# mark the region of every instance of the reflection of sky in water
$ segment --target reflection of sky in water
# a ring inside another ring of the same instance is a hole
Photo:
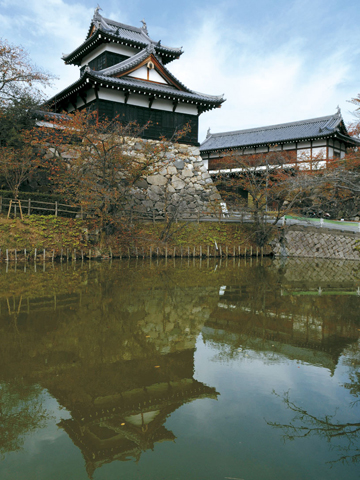
[[[116,454],[110,463],[103,462],[94,470],[93,479],[142,479],[215,480],[229,478],[248,480],[315,479],[337,480],[341,478],[358,479],[358,465],[335,463],[332,468],[326,463],[337,458],[339,452],[330,449],[325,439],[315,436],[283,443],[280,430],[272,428],[266,422],[290,423],[293,415],[277,395],[289,391],[292,402],[314,415],[334,414],[337,408],[337,420],[351,422],[358,422],[360,406],[349,407],[355,398],[344,385],[348,380],[349,367],[345,356],[321,343],[321,335],[312,336],[312,342],[318,341],[322,348],[314,349],[295,338],[304,325],[294,322],[294,343],[288,342],[292,338],[287,329],[283,342],[279,336],[275,340],[261,337],[258,330],[241,330],[241,320],[247,327],[248,312],[255,311],[258,319],[261,305],[253,304],[256,292],[243,288],[241,297],[230,291],[222,278],[219,284],[205,290],[198,285],[194,288],[182,288],[169,292],[166,288],[163,302],[161,288],[154,293],[134,291],[129,304],[130,326],[135,328],[133,338],[127,333],[126,341],[116,332],[125,356],[112,359],[110,352],[103,352],[102,361],[94,365],[104,377],[99,398],[106,405],[107,395],[118,394],[113,383],[107,393],[107,380],[118,374],[120,380],[123,366],[134,360],[140,370],[155,366],[152,355],[163,353],[158,359],[168,359],[155,373],[161,376],[161,368],[172,373],[171,381],[175,385],[185,378],[189,385],[193,365],[197,386],[204,385],[220,393],[216,399],[207,393],[208,398],[187,397],[188,403],[179,402],[164,422],[166,429],[176,437],[174,441],[155,441],[153,447],[146,447],[137,463],[133,457],[128,462],[116,461]],[[45,391],[44,406],[52,416],[45,427],[26,437],[23,450],[8,454],[0,464],[0,480],[87,479],[84,456],[65,431],[57,425],[61,420],[72,419],[71,414]],[[81,371],[90,378],[81,387],[91,393],[92,379],[96,382],[98,377],[89,375],[93,367],[81,363],[81,357],[73,356],[69,366],[63,357],[65,379],[73,380],[74,384],[56,383],[56,378],[47,376],[48,363],[44,369],[46,380],[52,382],[53,393],[58,391],[74,410],[88,407],[86,395],[75,397],[76,380],[82,382]],[[149,407],[142,416],[135,408],[124,416],[124,421],[135,427],[150,426],[162,415],[160,406]],[[215,323],[226,310],[218,304],[235,304],[229,326]],[[270,298],[267,292],[269,321],[277,317],[274,313],[279,306],[278,297]],[[163,392],[166,383],[162,377],[161,390],[155,376],[149,386],[149,392]],[[188,354],[183,372],[177,361],[177,349]],[[106,322],[113,328],[110,315],[113,302],[106,302]],[[133,378],[129,378],[128,391],[142,390]],[[132,356],[126,342],[135,339],[136,353]],[[322,311],[315,325],[322,326],[322,319],[334,313]],[[316,299],[303,299],[303,306],[307,301],[315,313]],[[93,319],[91,308],[83,307],[89,319]],[[69,316],[69,326],[76,323],[76,309],[73,317]],[[164,332],[171,325],[168,344]],[[57,334],[56,330],[49,341],[55,344]],[[192,361],[192,349],[196,338],[196,349]],[[245,275],[238,280],[250,284]],[[121,297],[123,311],[127,298]],[[116,342],[110,351],[117,353]],[[291,319],[292,310],[283,319]],[[282,297],[280,307],[288,301]],[[138,309],[135,299],[140,299]],[[181,323],[176,325],[176,315]],[[86,322],[78,329],[86,328]]]
[[[120,474],[129,479],[146,478],[215,479],[228,477],[250,479],[280,479],[284,478],[305,479],[337,479],[343,476],[345,470],[347,479],[358,478],[356,465],[344,467],[336,463],[331,470],[324,462],[334,459],[334,452],[329,451],[327,443],[318,438],[300,439],[284,444],[281,440],[279,431],[274,431],[264,420],[287,422],[291,418],[278,397],[272,394],[273,389],[280,394],[290,389],[292,399],[304,408],[310,408],[313,414],[333,413],[338,407],[340,420],[358,421],[359,408],[349,409],[349,402],[353,400],[348,391],[340,386],[347,380],[347,368],[340,362],[333,375],[326,369],[281,358],[277,363],[265,365],[256,353],[249,351],[249,358],[242,352],[233,360],[217,360],[217,349],[204,343],[200,335],[195,356],[195,379],[215,387],[220,393],[217,401],[209,399],[198,400],[184,405],[173,413],[166,423],[166,428],[173,431],[177,437],[175,443],[157,443],[153,452],[145,452],[138,464],[132,462],[112,462],[97,470],[93,477],[97,479],[118,479]],[[83,458],[64,431],[51,422],[26,440],[23,451],[18,454],[10,454],[0,467],[2,480],[63,478],[86,479]],[[57,419],[70,417],[53,398],[46,396],[44,405]]]

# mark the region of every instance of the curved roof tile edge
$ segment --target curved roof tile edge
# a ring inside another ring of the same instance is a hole
[[[200,150],[205,151],[230,149],[238,147],[249,147],[257,145],[263,145],[282,142],[283,141],[279,139],[272,141],[254,141],[237,145],[235,144],[219,146],[209,146],[212,140],[223,137],[230,138],[239,135],[244,135],[259,132],[284,129],[294,127],[324,122],[326,124],[319,128],[319,132],[316,134],[295,136],[284,139],[285,142],[295,141],[298,139],[304,139],[310,137],[314,138],[328,136],[335,132],[336,128],[343,122],[344,122],[339,109],[335,114],[321,117],[286,123],[248,129],[218,133],[210,133],[200,145]],[[356,144],[360,144],[360,142],[352,137],[349,136],[349,142]]]

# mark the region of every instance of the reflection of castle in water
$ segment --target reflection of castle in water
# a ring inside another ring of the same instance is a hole
[[[193,360],[194,348],[182,352],[162,355],[142,360],[132,360],[101,368],[101,385],[95,398],[84,392],[80,401],[74,401],[60,391],[50,390],[71,413],[71,419],[61,421],[59,425],[66,431],[76,446],[80,448],[85,459],[87,471],[90,477],[94,470],[103,464],[116,460],[139,459],[142,452],[154,448],[155,443],[174,440],[176,436],[163,425],[169,415],[185,403],[202,398],[216,398],[218,394],[215,389],[193,379]],[[114,374],[120,377],[123,385],[125,381],[128,386],[115,389],[104,389],[109,377],[114,382]],[[99,383],[99,371],[93,380]]]
[[[167,429],[164,424],[169,415],[186,403],[203,398],[218,398],[216,390],[194,379],[194,360],[195,342],[212,310],[206,304],[205,299],[217,291],[213,288],[169,289],[140,290],[130,296],[118,290],[107,291],[100,302],[93,302],[93,295],[82,295],[81,302],[68,302],[62,297],[61,309],[36,310],[31,307],[28,315],[22,308],[11,308],[12,312],[19,312],[16,319],[17,327],[22,334],[22,350],[17,349],[16,338],[7,338],[8,353],[5,362],[12,371],[16,370],[31,382],[39,382],[70,413],[71,418],[61,421],[58,426],[65,430],[73,442],[82,452],[89,477],[102,465],[116,460],[139,459],[142,452],[153,448],[157,442],[175,441],[175,434]],[[4,308],[6,316],[1,317],[11,322],[11,317]],[[36,301],[32,299],[29,307],[37,306]],[[75,297],[70,293],[69,300]]]
[[[47,277],[36,277],[35,294],[31,294],[31,285],[26,283],[26,290],[15,298],[0,300],[0,381],[9,381],[11,377],[20,376],[30,383],[38,383],[49,391],[70,414],[70,418],[59,423],[83,454],[89,476],[101,465],[116,460],[139,459],[142,452],[151,448],[158,442],[175,440],[175,434],[167,429],[164,424],[169,415],[185,403],[202,398],[216,398],[218,394],[214,389],[194,379],[194,354],[196,341],[201,332],[205,341],[235,350],[240,347],[267,355],[271,352],[292,359],[320,365],[333,371],[344,346],[358,339],[358,298],[354,296],[296,295],[296,292],[316,291],[319,286],[325,291],[333,280],[323,264],[313,271],[310,284],[306,280],[307,269],[296,264],[294,268],[258,268],[245,263],[241,268],[199,270],[197,265],[184,269],[160,269],[155,280],[153,270],[144,273],[130,268],[128,273],[109,270],[100,270],[88,276],[82,270],[78,280],[70,271],[63,277],[54,277],[52,295],[45,296],[49,284]],[[356,275],[345,288],[356,293]]]
[[[323,366],[333,372],[344,348],[359,339],[358,318],[358,298],[348,298],[344,309],[345,302],[341,302],[337,296],[343,293],[339,286],[331,287],[328,283],[321,288],[305,285],[279,285],[278,292],[269,292],[265,287],[262,291],[251,285],[220,286],[218,302],[203,330],[204,340],[218,344],[225,343],[234,348],[240,347],[264,353],[276,353],[286,358]],[[352,283],[351,288],[356,292]],[[321,296],[325,290],[325,297]]]

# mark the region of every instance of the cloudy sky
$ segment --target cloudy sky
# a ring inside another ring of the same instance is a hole
[[[128,2],[110,0],[99,0],[103,17],[140,27],[142,18],[146,20],[150,36],[155,40],[161,39],[163,45],[183,47],[184,53],[180,59],[170,64],[169,69],[191,89],[210,94],[225,94],[226,101],[221,108],[208,112],[200,117],[200,142],[204,139],[208,126],[214,132],[242,129],[310,118],[331,114],[340,106],[346,123],[353,121],[352,106],[347,101],[360,93],[360,0],[262,0],[196,0],[169,1],[135,0]],[[14,44],[24,46],[34,63],[57,76],[53,89],[46,92],[51,96],[77,79],[79,74],[77,67],[65,66],[61,59],[62,53],[69,53],[84,41],[96,3],[85,0],[72,1],[64,0],[0,0],[0,12],[1,36]]]

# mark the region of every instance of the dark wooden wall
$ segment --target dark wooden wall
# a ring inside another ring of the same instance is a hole
[[[179,140],[181,143],[185,143],[193,145],[198,145],[198,116],[191,115],[158,110],[142,107],[127,104],[117,103],[105,100],[98,100],[98,106],[99,118],[107,118],[111,119],[118,115],[123,123],[136,122],[141,126],[146,125],[149,120],[152,123],[146,129],[143,134],[143,138],[152,139],[159,139],[162,135],[168,139],[173,137],[174,133],[182,128],[189,123],[191,128],[190,132]]]
[[[101,54],[89,62],[89,67],[93,70],[98,71],[110,67],[119,63],[129,58],[128,56],[106,51]],[[82,74],[85,67],[84,65],[80,70],[80,75]]]

